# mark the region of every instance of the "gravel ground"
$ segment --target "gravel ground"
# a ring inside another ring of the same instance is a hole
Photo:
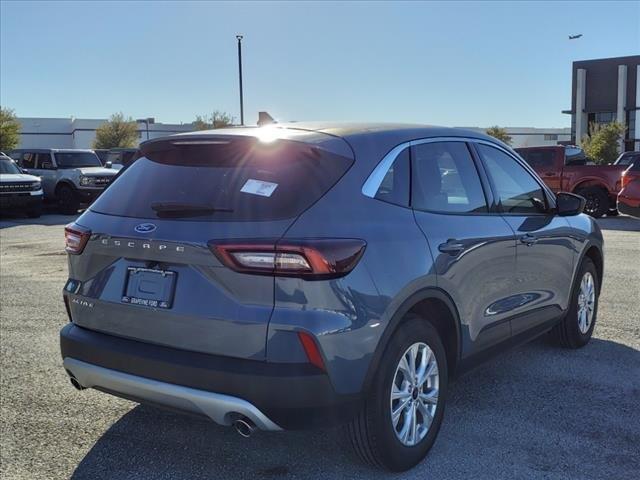
[[[73,218],[48,214],[37,221],[16,219],[0,222],[1,472],[2,479],[112,478],[123,479],[370,478],[392,477],[361,465],[352,455],[340,430],[256,434],[249,439],[205,421],[141,406],[94,391],[76,392],[70,385],[60,363],[57,331],[67,322],[60,291],[66,278],[66,257],[62,252],[62,226]],[[393,478],[452,478],[640,479],[640,220],[622,217],[600,220],[606,240],[606,273],[594,340],[580,351],[561,350],[542,339],[514,350],[462,377],[451,388],[445,419],[439,438],[427,459],[414,470]]]

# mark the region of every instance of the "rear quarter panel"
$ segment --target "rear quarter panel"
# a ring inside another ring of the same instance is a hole
[[[391,319],[404,300],[419,289],[436,286],[433,263],[427,241],[415,222],[412,210],[366,197],[361,192],[362,185],[370,172],[370,168],[364,168],[356,163],[343,179],[316,204],[301,216],[287,232],[284,238],[355,238],[364,240],[367,245],[363,256],[355,269],[348,275],[340,279],[325,281],[306,281],[288,278],[277,278],[275,286],[275,306],[269,327],[267,350],[269,361],[281,355],[278,338],[299,330],[307,330],[315,336],[325,357],[325,362],[336,391],[343,394],[356,393],[361,390],[372,358]]]
[[[564,167],[563,176],[563,190],[571,192],[590,186],[598,186],[606,189],[610,196],[615,196],[619,192],[621,185],[621,175],[625,167],[613,165],[572,165]]]

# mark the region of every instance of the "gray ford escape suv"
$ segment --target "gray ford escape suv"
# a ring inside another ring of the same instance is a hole
[[[254,429],[281,430],[345,423],[358,455],[370,463],[393,470],[406,470],[420,461],[433,444],[443,418],[449,380],[495,353],[550,331],[562,346],[577,348],[589,342],[595,323],[603,269],[602,236],[595,222],[582,213],[584,199],[571,194],[554,195],[513,150],[491,137],[457,129],[400,125],[293,124],[273,127],[227,129],[173,136],[142,143],[141,156],[78,220],[65,229],[70,274],[64,289],[64,299],[71,322],[60,331],[64,366],[76,388],[93,388],[125,398],[200,414],[249,436]]]

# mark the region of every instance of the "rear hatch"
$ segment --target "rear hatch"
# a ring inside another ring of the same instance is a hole
[[[246,241],[272,244],[281,238],[298,216],[327,192],[349,168],[354,159],[323,149],[320,145],[286,140],[264,143],[254,138],[234,135],[191,140],[177,137],[145,144],[140,158],[102,194],[86,213],[78,219],[76,228],[82,233],[86,228],[88,241],[81,254],[70,255],[70,282],[66,288],[73,321],[81,326],[111,334],[178,348],[241,358],[264,359],[267,328],[273,307],[274,279],[271,275],[241,273],[225,266],[212,252],[212,245]]]

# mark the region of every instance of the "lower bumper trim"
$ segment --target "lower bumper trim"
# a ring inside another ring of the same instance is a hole
[[[243,399],[228,395],[205,391],[159,381],[133,375],[87,363],[70,357],[64,357],[64,367],[77,381],[82,387],[104,389],[117,394],[150,402],[155,404],[204,415],[220,425],[230,426],[238,414],[249,417],[260,430],[278,431],[282,429],[251,403]]]

